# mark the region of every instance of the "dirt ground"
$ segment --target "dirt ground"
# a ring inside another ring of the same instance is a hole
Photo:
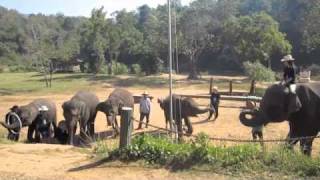
[[[0,179],[87,179],[137,179],[141,180],[146,179],[205,179],[209,178],[230,179],[230,177],[219,175],[212,173],[172,173],[164,169],[150,169],[129,165],[105,164],[92,168],[80,171],[70,172],[68,170],[90,163],[93,160],[79,148],[72,147],[65,145],[39,144],[31,144],[18,143],[14,144],[0,144]],[[197,118],[193,118],[194,134],[201,132],[205,132],[212,137],[218,137],[247,139],[251,139],[251,129],[241,125],[238,119],[240,108],[228,108],[222,107],[220,110],[220,116],[215,122],[202,120],[206,118],[206,115],[202,115]],[[56,102],[58,109],[58,120],[63,119],[61,106],[63,102],[71,98],[73,94],[58,94],[54,95],[38,96],[39,95],[0,96],[0,117],[2,118],[11,106],[18,104],[21,105],[26,104],[37,98],[50,98]],[[157,126],[165,127],[163,112],[160,108],[157,102],[157,97],[165,97],[168,93],[168,89],[146,89],[150,94],[156,98],[152,102],[152,110],[150,123]],[[276,138],[282,138],[286,136],[288,131],[288,124],[285,122],[277,124],[270,124],[264,129],[265,139]],[[111,127],[107,127],[105,117],[102,113],[98,113],[95,125],[96,131],[102,133],[111,130]],[[194,89],[191,87],[187,89],[175,89],[175,93],[194,94],[206,93],[208,90]],[[101,100],[105,100],[110,92],[114,89],[111,88],[107,89],[98,88],[95,92]],[[229,105],[238,107],[244,106],[244,102],[240,102],[222,101],[220,105],[225,106]],[[128,89],[135,94],[141,94],[145,89],[132,89]],[[209,100],[200,100],[198,104],[205,105],[209,104]],[[319,142],[316,141],[314,154],[319,152]],[[136,118],[139,118],[138,111],[138,105],[136,105],[134,114]],[[231,143],[219,142],[214,143],[226,145]],[[26,129],[25,127],[22,136],[26,135]],[[153,130],[151,127],[146,130]],[[135,129],[138,123],[135,123]]]

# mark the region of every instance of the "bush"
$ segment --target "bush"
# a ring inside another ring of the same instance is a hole
[[[36,71],[36,69],[30,66],[24,65],[10,65],[8,66],[9,72],[29,72]]]
[[[129,71],[126,65],[122,63],[117,62],[113,62],[112,65],[112,71],[114,75],[128,74]]]
[[[148,135],[144,135],[136,136],[132,141],[131,145],[126,148],[113,150],[108,153],[110,160],[134,161],[143,160],[148,164],[155,164],[176,170],[191,168],[195,166],[198,168],[204,168],[222,173],[252,173],[256,174],[262,172],[275,173],[279,173],[292,176],[320,176],[320,161],[319,157],[310,158],[298,152],[287,150],[282,146],[275,149],[270,149],[270,152],[264,151],[259,144],[245,144],[228,147],[224,146],[223,147],[210,145],[209,137],[206,134],[202,133],[189,143],[173,143],[170,139],[165,136],[159,137]],[[106,151],[105,146],[101,146],[100,149],[96,149],[97,153]]]
[[[142,71],[141,66],[138,64],[133,64],[131,67],[131,71],[133,74],[140,75]]]
[[[0,73],[2,73],[6,71],[6,67],[1,65],[0,66]]]
[[[249,62],[244,62],[243,64],[245,71],[245,72],[250,78],[255,80],[258,81],[264,81],[268,82],[275,81],[275,72],[274,72],[270,69],[267,68],[260,63],[258,62],[253,63]]]

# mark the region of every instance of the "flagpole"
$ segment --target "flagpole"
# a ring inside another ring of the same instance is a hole
[[[169,50],[168,54],[169,52],[169,87],[170,105],[170,129],[173,130],[173,109],[172,86],[172,46],[171,25],[171,0],[168,0],[168,36]]]

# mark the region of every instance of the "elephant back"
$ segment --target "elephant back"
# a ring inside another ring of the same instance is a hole
[[[71,101],[73,101],[75,103],[80,102],[80,101],[84,103],[89,109],[90,113],[90,116],[92,116],[96,114],[96,108],[99,103],[99,101],[98,97],[94,94],[90,92],[84,91],[78,91],[75,96],[72,97]]]
[[[35,100],[28,105],[27,105],[31,110],[31,108],[35,108],[37,110],[42,106],[46,106],[48,108],[47,117],[48,121],[53,122],[55,125],[56,123],[56,116],[57,118],[56,114],[57,112],[56,108],[56,104],[52,101],[48,99],[37,99]],[[38,114],[35,114],[37,115],[33,118],[35,119]]]
[[[129,107],[133,108],[134,106],[134,101],[133,94],[126,90],[125,89],[117,88],[109,95],[108,100],[114,105],[118,106],[118,107],[122,106]]]

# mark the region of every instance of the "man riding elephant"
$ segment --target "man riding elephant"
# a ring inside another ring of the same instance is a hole
[[[256,127],[262,125],[266,125],[271,122],[282,122],[287,120],[289,123],[288,143],[291,147],[298,141],[293,138],[308,137],[312,137],[310,138],[300,140],[301,150],[306,154],[310,155],[311,153],[313,140],[320,130],[320,83],[309,83],[307,84],[298,84],[296,88],[296,92],[293,96],[288,90],[286,86],[279,84],[272,85],[267,88],[260,104],[260,108],[257,110],[249,110],[241,112],[239,117],[242,124],[251,127]],[[245,116],[250,114],[251,118]]]

